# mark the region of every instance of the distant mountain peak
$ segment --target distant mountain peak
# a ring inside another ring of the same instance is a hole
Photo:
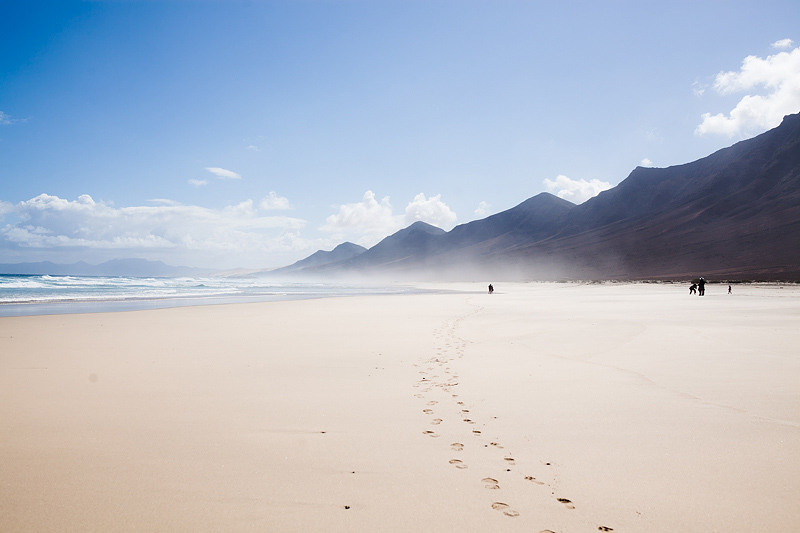
[[[399,231],[423,231],[427,233],[434,234],[442,234],[446,233],[446,231],[436,226],[430,224],[423,221],[416,221],[403,230]]]

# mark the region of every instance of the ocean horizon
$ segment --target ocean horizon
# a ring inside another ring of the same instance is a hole
[[[411,292],[416,289],[399,286],[340,283],[298,282],[283,282],[258,278],[173,277],[169,278],[114,276],[107,277],[11,274],[0,274],[0,317],[17,316],[125,311],[201,305],[290,300],[374,294],[391,294]]]

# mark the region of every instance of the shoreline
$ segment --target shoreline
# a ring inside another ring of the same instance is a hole
[[[800,334],[796,330],[800,288],[756,286],[695,298],[668,284],[498,284],[490,297],[479,284],[418,284],[441,292],[183,307],[141,311],[0,318],[0,472],[0,529],[17,531],[264,530],[299,531],[446,531],[490,528],[511,531],[709,531],[792,530],[800,524],[800,390]]]

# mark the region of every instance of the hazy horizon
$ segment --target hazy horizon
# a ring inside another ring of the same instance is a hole
[[[0,87],[0,158],[3,174],[0,190],[0,262],[100,263],[116,258],[142,258],[172,265],[218,269],[281,267],[347,241],[368,247],[418,219],[450,231],[456,225],[504,211],[544,191],[578,204],[621,182],[637,166],[666,167],[690,162],[778,125],[784,115],[800,111],[800,6],[793,2],[655,5],[623,3],[421,2],[63,2],[4,4],[2,83]]]

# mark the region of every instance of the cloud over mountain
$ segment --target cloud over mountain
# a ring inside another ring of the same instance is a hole
[[[543,182],[549,192],[556,194],[556,196],[574,203],[579,204],[595,196],[605,190],[611,188],[611,184],[597,179],[593,179],[589,181],[583,179],[577,180],[573,180],[563,175],[558,175],[555,180],[545,179]]]
[[[327,217],[326,223],[319,229],[342,236],[354,236],[358,243],[367,246],[374,244],[384,237],[413,222],[420,221],[443,227],[451,227],[457,220],[456,214],[441,200],[441,194],[427,198],[424,193],[420,193],[406,206],[404,215],[395,215],[389,197],[384,197],[378,203],[373,192],[368,189],[360,202],[338,205],[338,212]]]
[[[717,134],[732,137],[758,133],[777,126],[785,115],[795,113],[800,110],[800,46],[790,51],[785,51],[763,58],[753,55],[746,57],[738,71],[721,72],[716,75],[713,85],[714,90],[722,96],[744,92],[748,92],[727,115],[722,113],[714,114],[704,112],[701,123],[695,130],[695,135]],[[793,41],[785,39],[772,44],[777,49],[790,47]]]

